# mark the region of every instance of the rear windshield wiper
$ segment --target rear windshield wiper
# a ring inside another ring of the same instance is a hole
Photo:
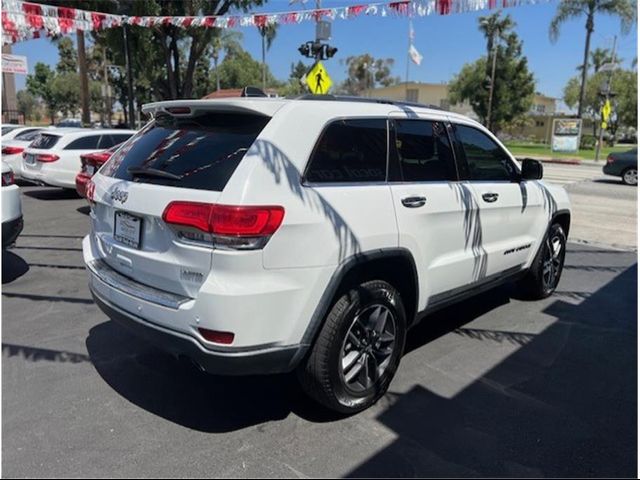
[[[165,178],[169,179],[178,180],[182,179],[182,176],[161,170],[152,168],[136,167],[129,167],[127,170],[132,176],[137,177],[150,177]]]

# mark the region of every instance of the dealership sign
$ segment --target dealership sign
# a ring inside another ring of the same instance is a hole
[[[27,59],[25,56],[21,56],[2,53],[2,73],[11,73],[26,74],[28,73],[27,64]]]
[[[578,119],[553,119],[552,151],[557,152],[575,152],[579,151],[582,122]]]

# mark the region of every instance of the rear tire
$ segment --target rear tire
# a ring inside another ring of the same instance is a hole
[[[527,274],[517,284],[519,290],[526,299],[535,300],[539,300],[550,296],[555,290],[559,282],[562,272],[564,264],[566,249],[566,236],[562,228],[559,224],[552,224],[548,230],[545,236],[538,252]]]
[[[637,168],[632,167],[625,170],[622,175],[622,180],[626,185],[637,186],[638,184]]]
[[[328,408],[344,414],[351,414],[364,410],[376,402],[386,391],[397,369],[404,349],[406,334],[406,315],[402,300],[397,290],[387,282],[374,280],[362,284],[343,295],[334,303],[314,344],[308,357],[298,368],[298,378],[304,391],[316,401]]]

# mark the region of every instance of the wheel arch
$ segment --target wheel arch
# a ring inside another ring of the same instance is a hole
[[[571,221],[571,213],[568,209],[564,209],[556,212],[553,216],[551,220],[550,225],[557,223],[561,226],[564,232],[566,237],[568,238]]]
[[[358,253],[343,261],[338,267],[331,278],[313,315],[301,342],[306,345],[312,345],[323,325],[325,318],[331,307],[338,298],[352,287],[369,280],[384,280],[394,286],[399,292],[403,300],[409,326],[413,323],[417,312],[419,287],[417,270],[413,256],[408,249],[401,248],[390,248]]]

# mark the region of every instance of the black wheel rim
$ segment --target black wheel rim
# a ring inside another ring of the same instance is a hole
[[[549,290],[555,288],[559,280],[562,267],[564,244],[561,237],[557,235],[548,236],[545,247],[545,254],[543,259],[542,278],[545,289]]]
[[[367,307],[356,314],[343,343],[339,363],[340,374],[346,388],[355,393],[362,393],[374,386],[390,365],[396,346],[396,318],[389,308],[381,304],[376,304]]]

